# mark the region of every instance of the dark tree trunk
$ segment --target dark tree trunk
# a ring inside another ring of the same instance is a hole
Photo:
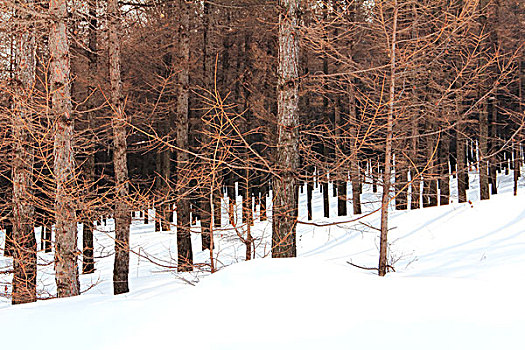
[[[395,185],[396,191],[395,204],[396,210],[403,210],[407,209],[408,204],[407,191],[407,186],[406,186],[408,179],[408,175],[406,169],[406,164],[400,159],[402,158],[400,154],[397,154],[395,164],[395,181],[396,181]]]
[[[449,155],[450,141],[448,135],[444,134],[446,135],[442,135],[441,142],[441,146],[439,151],[440,155],[439,166],[441,175],[439,181],[439,187],[440,191],[439,204],[442,205],[448,205],[450,201],[450,195],[449,172],[449,162],[448,164]]]
[[[349,142],[350,146],[349,148],[350,164],[350,178],[352,189],[353,214],[358,215],[362,213],[361,204],[361,178],[357,145],[358,143],[356,130],[358,123],[355,87],[352,80],[349,85],[348,91],[349,97],[349,118],[350,138]]]
[[[338,216],[346,216],[347,214],[347,182],[342,180],[337,180],[334,184],[334,186],[337,186],[338,209]]]
[[[306,185],[307,187],[306,191],[307,193],[307,210],[308,220],[312,220],[313,214],[312,202],[313,194],[313,183],[311,179],[309,178]]]
[[[48,253],[52,251],[52,228],[50,224],[49,227],[46,223],[46,232],[44,248],[45,253]]]
[[[201,227],[201,246],[202,250],[210,249],[211,243],[211,210],[210,193],[209,188],[203,188],[200,195],[200,205]]]
[[[323,195],[323,203],[324,217],[330,218],[330,213],[329,192],[329,184],[327,179],[329,175],[324,175],[325,179],[321,183],[321,191]]]
[[[88,88],[90,93],[93,93],[97,88],[95,84],[96,75],[98,68],[97,39],[97,4],[96,0],[88,0],[90,21],[88,28],[89,32],[88,37],[88,45],[89,49],[88,56],[88,67],[90,76],[90,80]],[[93,218],[89,215],[84,215],[83,226],[83,259],[82,272],[85,274],[93,273],[95,269],[94,266]],[[91,198],[93,192],[93,185],[95,178],[95,149],[90,145],[83,166],[83,172],[86,183],[86,189]],[[96,107],[92,97],[87,101],[88,106],[87,124],[89,129],[93,130],[95,126],[94,121],[95,116],[93,111]]]
[[[339,165],[342,169],[338,171],[338,175],[333,183],[333,188],[337,198],[337,204],[338,216],[347,216],[347,181],[348,176],[345,165]],[[346,158],[345,151],[345,143],[342,139],[342,133],[341,131],[344,126],[341,116],[341,103],[338,98],[335,108],[334,133],[336,141],[335,151],[336,161],[346,164],[345,159]]]
[[[456,148],[457,170],[456,169],[457,175],[458,197],[458,203],[463,203],[467,201],[467,196],[466,192],[468,179],[468,170],[466,162],[466,140],[463,129],[459,123],[458,125],[457,136],[456,140],[457,144]]]
[[[430,135],[426,137],[427,144],[426,145],[427,158],[426,156],[427,166],[427,170],[424,176],[423,201],[423,208],[429,207],[438,206],[438,188],[436,176],[439,173],[437,164],[439,163],[438,154],[437,140],[435,135]],[[429,132],[433,131],[434,129],[433,125],[427,120],[426,125],[426,131]]]
[[[113,274],[113,280],[114,294],[119,294],[129,292],[128,280],[129,268],[129,248],[131,213],[127,203],[129,193],[127,157],[126,122],[126,117],[124,111],[121,76],[120,41],[119,37],[120,29],[120,12],[119,5],[117,0],[109,0],[107,9],[109,18],[109,63],[110,67],[109,71],[111,88],[111,102],[114,113],[113,118],[113,161],[114,167],[116,192],[114,210],[115,234],[115,256]]]
[[[267,196],[268,194],[267,185],[263,185],[262,188],[260,204],[260,221],[266,221],[267,219]]]
[[[222,225],[222,201],[223,195],[221,177],[218,173],[217,176],[215,180],[216,184],[215,185],[213,197],[214,215],[214,227],[221,227]]]
[[[485,200],[490,198],[489,192],[488,169],[487,159],[488,151],[488,118],[487,101],[482,101],[482,109],[479,114],[479,170],[480,192],[480,199]]]
[[[371,163],[371,167],[372,185],[372,191],[373,193],[377,193],[377,183],[379,175],[378,172],[377,164],[373,161]]]
[[[170,200],[171,193],[170,189],[171,167],[171,150],[163,150],[161,154],[161,171],[162,183],[164,187],[162,194],[162,199],[160,219],[160,225],[161,231],[171,231],[172,206],[171,199]],[[168,133],[170,127],[168,124]]]
[[[489,162],[489,181],[492,195],[497,194],[497,171],[499,166],[498,162],[498,158],[501,154],[495,154],[497,151],[497,136],[498,138],[497,129],[498,121],[497,100],[497,96],[491,103],[491,117],[489,121],[489,135],[490,135],[488,148],[490,153]]]
[[[417,117],[412,120],[411,131],[411,147],[410,151],[411,159],[412,166],[410,167],[411,187],[411,210],[419,209],[421,205],[420,206],[421,190],[420,186],[421,180],[421,175],[418,168],[420,164],[419,155],[419,122]]]
[[[513,162],[514,166],[513,175],[513,184],[514,182],[513,191],[515,197],[517,194],[518,182],[520,175],[521,177],[520,170],[519,147],[519,143],[515,142],[514,141],[513,152]]]
[[[9,219],[5,221],[5,241],[4,252],[4,256],[9,257],[13,257],[14,253],[13,232],[13,227],[11,218],[9,218]]]
[[[150,220],[149,211],[149,206],[145,206],[147,207],[144,210],[144,219],[143,224],[149,224],[149,218]]]
[[[361,177],[358,165],[359,164],[355,163],[355,168],[351,169],[351,180],[352,192],[353,210],[353,214],[357,215],[362,214],[361,199],[361,188],[362,186],[361,181]]]
[[[179,0],[180,19],[177,32],[180,47],[179,52],[179,62],[181,69],[178,75],[178,103],[177,107],[178,117],[176,121],[177,150],[177,187],[178,191],[177,196],[177,235],[178,257],[178,272],[193,271],[193,256],[190,227],[190,201],[186,193],[190,179],[188,178],[190,170],[189,157],[187,152],[189,149],[188,134],[189,130],[188,118],[189,108],[188,102],[189,96],[189,57],[190,51],[189,44],[189,19],[190,5],[183,0]]]

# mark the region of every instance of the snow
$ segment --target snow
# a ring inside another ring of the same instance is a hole
[[[451,179],[453,204],[418,210],[392,211],[390,219],[390,262],[396,270],[383,278],[376,276],[374,272],[353,267],[348,262],[367,267],[377,267],[379,214],[375,213],[354,222],[340,223],[357,217],[336,217],[336,201],[331,197],[331,219],[322,218],[322,199],[318,188],[314,194],[314,222],[319,224],[333,222],[333,226],[298,225],[298,259],[269,259],[271,224],[257,220],[251,232],[257,238],[256,259],[244,263],[244,248],[233,230],[221,230],[216,235],[216,256],[220,270],[212,275],[205,271],[177,274],[172,267],[176,256],[176,235],[171,232],[154,233],[152,225],[143,225],[138,220],[133,223],[131,235],[130,294],[112,296],[112,224],[97,227],[96,240],[97,272],[81,276],[83,295],[74,298],[45,300],[26,305],[10,306],[8,298],[0,299],[0,340],[4,348],[75,349],[156,349],[187,347],[194,349],[514,349],[522,347],[521,336],[525,327],[525,286],[523,274],[525,267],[525,195],[512,196],[512,175],[499,177],[498,193],[489,201],[477,201],[477,178],[472,174],[469,195],[473,203],[458,204],[455,198],[455,180]],[[54,278],[51,264],[40,268],[38,289],[44,296],[54,294]],[[193,227],[195,262],[209,263],[209,251],[200,252],[199,227]],[[380,193],[374,193],[366,186],[362,199],[368,213],[377,207]],[[305,193],[302,193],[299,213],[302,221],[306,221]],[[40,263],[52,262],[52,254],[39,253]],[[0,257],[0,272],[10,265],[10,259]],[[9,281],[10,276],[0,273],[0,288]]]

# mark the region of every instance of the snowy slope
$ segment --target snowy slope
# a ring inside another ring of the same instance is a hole
[[[50,300],[14,307],[5,298],[0,301],[0,340],[4,348],[77,349],[159,349],[189,346],[196,349],[523,349],[521,335],[525,326],[525,280],[522,272],[525,267],[525,195],[512,196],[511,177],[499,177],[499,194],[489,201],[477,201],[476,176],[472,176],[470,197],[474,202],[412,211],[393,211],[390,223],[390,259],[396,270],[385,278],[379,278],[369,271],[350,266],[347,261],[361,266],[376,267],[378,258],[378,235],[379,217],[377,213],[354,222],[322,227],[303,225],[298,226],[298,259],[260,259],[269,254],[270,223],[257,221],[251,232],[257,237],[257,260],[243,263],[244,250],[233,230],[217,233],[216,257],[222,270],[210,277],[206,272],[178,275],[170,268],[176,255],[176,238],[173,232],[153,233],[153,226],[134,223],[131,236],[132,248],[130,275],[130,294],[111,296],[112,244],[111,226],[99,228],[96,237],[97,261],[97,272],[91,276],[81,276],[83,289],[89,289],[84,295],[64,300]],[[54,294],[52,264],[39,269],[39,291]],[[314,222],[318,223],[347,221],[356,217],[322,219],[322,197],[316,190]],[[195,261],[202,263],[209,261],[209,252],[199,252],[200,238],[194,234]],[[366,187],[363,199],[370,211],[377,206],[379,195],[368,192]],[[305,222],[305,198],[302,194],[300,215]],[[41,263],[52,261],[52,254],[40,254]],[[10,259],[0,258],[0,267],[10,265]],[[9,276],[0,274],[0,283],[8,281]],[[337,202],[332,200],[332,214]]]

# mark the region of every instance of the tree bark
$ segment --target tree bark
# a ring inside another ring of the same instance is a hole
[[[395,84],[396,64],[396,45],[397,23],[398,9],[397,0],[394,0],[392,36],[390,54],[390,67],[389,108],[387,119],[385,154],[385,167],[383,179],[383,190],[381,206],[380,252],[378,272],[379,276],[384,276],[387,272],[388,229],[388,209],[390,201],[390,196],[392,156],[393,123],[394,115]]]
[[[111,89],[111,100],[113,112],[112,124],[113,130],[113,161],[114,167],[116,192],[114,210],[115,232],[115,256],[113,274],[113,280],[114,294],[119,294],[129,292],[128,280],[129,268],[129,247],[131,215],[130,209],[127,202],[129,193],[127,158],[126,121],[126,117],[124,111],[121,76],[120,40],[119,35],[121,26],[120,12],[118,0],[108,0],[109,32],[109,70]]]
[[[272,246],[272,258],[296,257],[296,233],[298,197],[297,182],[299,163],[298,134],[298,73],[299,49],[296,29],[298,25],[299,5],[298,0],[278,0],[281,11],[279,21],[279,30],[278,41],[279,45],[278,70],[278,135],[277,164],[279,176],[274,177],[273,200],[273,223]]]
[[[352,189],[353,215],[358,215],[362,213],[361,202],[361,177],[359,168],[357,131],[356,130],[358,124],[355,87],[353,81],[350,81],[348,90],[349,98],[349,118],[350,138],[349,142],[351,146],[349,150],[350,162],[350,178]]]
[[[57,286],[58,297],[67,297],[79,295],[79,285],[77,261],[77,235],[76,200],[74,185],[75,177],[75,160],[73,146],[74,123],[72,115],[71,89],[70,82],[70,50],[66,26],[67,14],[67,0],[50,0],[49,9],[51,16],[51,27],[49,40],[50,58],[50,75],[53,112],[55,120],[54,155],[54,173],[56,182],[55,205],[56,224],[55,229],[55,278]]]
[[[88,55],[88,66],[90,77],[88,89],[92,94],[96,89],[95,81],[98,68],[97,37],[97,27],[98,23],[97,16],[97,4],[96,0],[88,0],[90,19],[88,29],[88,46],[89,50]],[[83,258],[82,273],[89,274],[94,272],[94,261],[93,230],[94,228],[92,215],[87,215],[83,223]],[[95,180],[95,150],[90,143],[83,168],[84,177],[86,182],[86,188],[88,196],[92,196],[94,191],[93,184]],[[92,96],[88,101],[88,110],[87,123],[90,130],[94,129],[95,112],[93,111],[96,107]],[[94,140],[90,140],[92,143]]]
[[[412,210],[421,208],[420,207],[421,190],[420,186],[421,180],[421,175],[418,168],[419,164],[419,125],[418,118],[416,117],[412,119],[411,132],[411,156],[412,165],[410,169],[411,184],[410,182],[411,190],[411,208]]]
[[[513,175],[513,193],[515,197],[517,195],[518,183],[519,178],[521,174],[520,173],[520,169],[519,148],[519,144],[518,142],[514,142],[513,147],[513,168],[514,166]]]
[[[466,162],[466,140],[463,129],[459,123],[457,129],[457,135],[456,140],[457,144],[456,149],[457,167],[456,171],[457,175],[458,199],[458,203],[463,203],[467,201],[467,197],[466,190],[467,188],[465,179],[469,180],[468,179],[468,170]],[[464,175],[467,173],[467,176]]]
[[[449,135],[443,134],[441,138],[441,142],[439,162],[440,174],[439,184],[440,194],[439,201],[439,205],[448,205],[450,201],[449,167],[449,161],[448,163],[449,155],[450,142]]]
[[[179,62],[181,69],[178,75],[178,117],[176,123],[177,149],[177,172],[178,172],[176,189],[177,189],[177,243],[178,249],[178,272],[193,271],[193,256],[190,229],[190,201],[186,192],[189,182],[189,156],[187,152],[189,148],[188,137],[188,117],[189,79],[189,5],[183,0],[179,0],[180,19],[177,32],[180,47],[179,52]]]
[[[12,123],[12,133],[14,144],[13,149],[12,176],[13,192],[12,196],[13,208],[13,237],[14,247],[13,266],[14,270],[12,304],[28,303],[36,301],[37,247],[33,221],[35,210],[31,199],[32,195],[34,155],[32,149],[32,115],[30,106],[35,80],[36,59],[35,54],[35,32],[30,24],[20,26],[16,56],[16,82],[18,86],[14,100],[15,104]],[[30,23],[31,18],[25,14],[19,17],[23,22]],[[34,1],[26,0],[24,6],[34,6]]]
[[[408,176],[406,168],[407,164],[401,160],[402,158],[401,154],[396,154],[395,167],[395,187],[396,191],[395,204],[396,210],[403,210],[407,209],[408,201],[407,189],[406,184],[407,184]]]
[[[486,156],[488,155],[488,118],[487,101],[482,101],[482,109],[479,115],[479,149],[478,147],[479,155],[479,170],[480,192],[480,200],[486,200],[490,198],[489,190],[488,167]]]

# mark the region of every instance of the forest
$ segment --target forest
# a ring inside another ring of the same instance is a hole
[[[511,176],[514,197],[518,192],[524,153],[525,85],[525,3],[521,0],[22,0],[0,0],[0,227],[4,238],[0,253],[12,263],[0,266],[0,274],[10,277],[0,292],[13,304],[81,295],[80,277],[97,272],[96,231],[111,226],[113,294],[129,293],[130,257],[138,252],[129,241],[133,224],[152,224],[152,231],[176,233],[176,253],[163,266],[180,274],[196,271],[212,274],[223,268],[217,243],[226,233],[242,247],[242,261],[261,257],[296,258],[299,226],[324,227],[363,222],[372,214],[381,218],[372,229],[377,237],[376,265],[350,264],[382,276],[396,270],[389,250],[392,213],[473,202],[469,191],[475,179],[476,199],[487,200],[498,194],[500,176]],[[56,291],[43,293],[36,280],[42,265],[53,266]],[[269,222],[270,246],[266,248],[255,227],[259,222]],[[377,195],[375,203],[367,203],[366,189]],[[205,253],[205,261],[194,261],[195,250]],[[52,255],[52,260],[43,265],[40,254]],[[314,193],[319,193],[320,205],[316,207]],[[332,199],[337,212],[329,210]]]

